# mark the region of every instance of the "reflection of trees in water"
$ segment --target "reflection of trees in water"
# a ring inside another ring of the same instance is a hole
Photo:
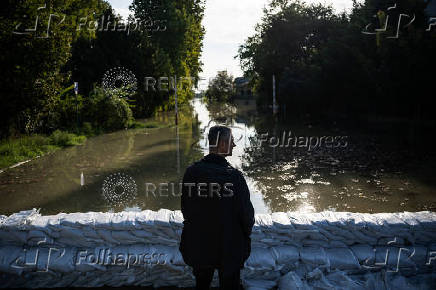
[[[316,128],[298,125],[288,125],[278,124],[275,130],[273,124],[266,122],[256,122],[255,127],[258,135],[250,139],[250,146],[246,147],[243,159],[243,169],[248,175],[260,183],[265,201],[270,205],[273,211],[281,211],[298,210],[309,205],[313,206],[317,210],[325,210],[332,208],[342,211],[389,211],[435,209],[436,201],[427,195],[427,188],[435,188],[436,184],[427,183],[421,186],[421,180],[425,181],[425,176],[420,175],[416,170],[419,166],[417,162],[411,162],[413,159],[405,148],[396,147],[394,150],[381,141],[381,136],[373,135],[369,136],[361,132],[354,131],[352,136],[348,137],[348,146],[344,148],[328,148],[324,146],[309,151],[305,148],[273,148],[264,142],[263,146],[258,146],[260,142],[260,134],[269,132],[269,137],[274,136],[281,137],[283,133],[292,129],[293,137],[298,136],[346,136],[348,135],[336,127],[331,130],[325,130],[321,127]],[[407,186],[409,179],[415,179],[419,184],[419,189],[415,186]],[[412,201],[411,196],[420,196]]]
[[[156,210],[162,208],[176,209],[180,208],[180,202],[178,197],[146,197],[145,182],[160,183],[171,183],[178,184],[182,178],[176,169],[177,160],[176,141],[177,136],[175,127],[157,129],[142,129],[123,131],[103,135],[89,139],[85,145],[70,148],[56,152],[50,156],[46,156],[31,163],[32,166],[19,168],[24,171],[19,175],[31,176],[41,172],[47,172],[50,178],[45,177],[28,186],[19,184],[14,188],[15,192],[13,196],[6,198],[10,201],[7,208],[1,208],[1,213],[10,213],[33,207],[41,207],[44,214],[53,214],[61,212],[107,211],[109,210],[120,211],[127,207],[139,206],[143,209],[152,209]],[[182,109],[179,135],[181,174],[188,165],[202,157],[201,147],[197,146],[191,146],[200,136],[198,120],[193,118],[192,109]],[[136,199],[130,200],[119,206],[113,206],[104,201],[102,194],[102,186],[105,178],[114,173],[122,173],[132,177],[138,186],[138,194]],[[83,170],[85,177],[85,186],[80,187],[80,174]],[[43,192],[44,194],[33,195],[31,199],[24,197],[30,192]]]
[[[248,126],[253,126],[255,121],[256,115],[256,107],[255,100],[248,100],[236,99],[231,103],[206,103],[206,106],[209,111],[209,113],[211,120],[216,123],[231,126],[235,123],[242,123]]]

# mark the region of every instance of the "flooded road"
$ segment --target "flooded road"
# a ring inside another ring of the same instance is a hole
[[[429,167],[434,169],[433,155],[410,162],[410,158],[401,149],[385,142],[380,133],[372,134],[343,130],[332,124],[320,124],[308,122],[274,122],[266,117],[259,118],[254,101],[239,100],[233,105],[206,105],[196,98],[192,104],[192,109],[183,111],[179,128],[173,127],[121,131],[88,139],[84,145],[61,150],[0,174],[0,214],[9,214],[22,210],[41,208],[42,214],[56,214],[61,212],[113,211],[167,208],[173,210],[180,209],[180,182],[186,167],[207,153],[206,135],[210,127],[216,124],[225,124],[232,127],[236,143],[233,156],[228,158],[231,164],[242,171],[250,188],[252,201],[257,213],[267,213],[279,211],[291,211],[310,212],[327,210],[359,212],[386,212],[436,210],[436,182]],[[167,115],[154,118],[156,122],[169,122]],[[159,194],[154,188],[166,184]]]

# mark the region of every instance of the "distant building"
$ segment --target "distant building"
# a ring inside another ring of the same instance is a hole
[[[428,0],[425,2],[429,2],[425,10],[426,15],[429,17],[436,17],[436,0]]]
[[[235,97],[238,98],[252,98],[253,94],[252,88],[251,88],[250,84],[250,80],[244,77],[237,77],[239,78],[235,78],[234,83],[235,93]]]

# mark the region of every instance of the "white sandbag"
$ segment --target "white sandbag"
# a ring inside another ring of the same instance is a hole
[[[50,228],[51,222],[53,220],[51,217],[47,216],[41,216],[36,219],[32,220],[31,225],[30,223],[31,229],[36,230],[43,231],[48,234],[52,234],[53,230]]]
[[[57,273],[69,273],[75,270],[75,264],[77,252],[75,248],[70,247],[66,248],[62,248],[50,247],[47,268],[47,270],[56,272]]]
[[[3,219],[1,224],[1,228],[6,228],[11,227],[16,228],[21,230],[25,230],[32,222],[34,220],[40,217],[39,210],[35,209],[31,209],[33,210],[21,211],[19,212],[11,215],[5,219]]]
[[[283,212],[277,212],[271,214],[272,221],[275,228],[280,229],[289,230],[294,229],[290,220],[287,214]]]
[[[252,248],[251,254],[247,261],[245,263],[247,267],[252,268],[261,269],[272,270],[274,269],[276,265],[275,260],[272,254],[270,249],[264,248]]]
[[[396,215],[407,224],[408,224],[410,228],[419,227],[420,227],[420,223],[418,222],[417,217],[414,213],[406,212],[402,212],[404,213],[397,213]]]
[[[271,216],[272,215],[266,214],[257,214],[255,217],[255,226],[264,227],[271,227],[273,226],[273,222]]]
[[[120,242],[112,238],[112,236],[111,231],[107,230],[99,229],[95,231],[97,232],[97,233],[105,242],[106,243],[110,245],[119,245],[120,243]]]
[[[312,214],[288,213],[275,213],[258,217],[252,235],[252,254],[242,272],[242,278],[247,280],[279,282],[283,275],[299,285],[297,276],[303,285],[323,289],[330,287],[337,289],[353,289],[361,284],[366,289],[381,289],[392,280],[395,285],[401,282],[395,281],[388,274],[384,280],[380,271],[394,271],[397,265],[407,284],[420,285],[421,289],[432,284],[431,276],[436,272],[436,258],[432,265],[426,266],[429,252],[436,250],[436,233],[433,226],[436,221],[436,214],[432,213],[378,214],[379,215],[325,212]],[[151,211],[120,213],[61,214],[54,216],[41,217],[31,212],[13,216],[6,227],[3,223],[10,218],[0,218],[0,259],[10,242],[23,251],[23,246],[39,245],[41,262],[36,268],[23,268],[21,276],[16,281],[10,273],[7,285],[16,287],[30,285],[40,287],[100,287],[104,285],[119,286],[140,286],[161,285],[189,287],[193,285],[192,269],[185,264],[178,249],[183,223],[183,216],[180,211],[162,210],[158,212]],[[95,257],[100,255],[102,249],[109,249],[114,255],[120,254],[124,257],[116,264],[92,263],[92,258],[87,264],[77,254],[87,248]],[[385,266],[381,265],[387,248],[391,249]],[[11,267],[10,261],[3,259],[0,267]],[[75,256],[62,253],[63,249],[72,252],[77,247]],[[141,265],[137,260],[146,256],[147,265]],[[41,270],[47,265],[49,270],[43,274],[33,271]],[[407,251],[399,252],[401,247],[407,250],[415,250],[412,255]],[[22,252],[17,252],[12,260],[23,256]],[[55,252],[49,257],[50,247],[54,247]],[[368,271],[375,271],[370,275],[360,275]],[[396,237],[395,244],[389,243],[392,237]],[[158,254],[152,264],[152,253]],[[416,279],[420,273],[427,276]],[[345,270],[329,272],[336,268]],[[0,272],[0,282],[5,277]],[[33,250],[27,256],[37,253]],[[44,258],[50,262],[44,264]]]
[[[358,243],[363,243],[371,245],[376,245],[378,240],[377,237],[372,236],[364,233],[360,230],[361,231],[358,230],[354,231],[353,232],[353,233],[355,237],[353,240],[360,242]]]
[[[6,273],[18,275],[21,275],[24,269],[26,262],[27,262],[25,252],[22,247],[16,246],[2,246],[0,249],[0,273]]]
[[[299,250],[298,248],[290,246],[279,246],[277,247],[273,247],[271,250],[275,260],[277,264],[283,264],[299,262],[297,261],[300,259]]]
[[[93,228],[96,229],[105,229],[109,230],[112,229],[112,225],[111,221],[112,219],[113,213],[103,213],[99,212],[93,214]]]
[[[11,230],[7,232],[10,236],[10,240],[12,244],[26,244],[27,242],[27,232],[23,230],[13,231],[15,230]],[[22,228],[22,226],[19,227]]]
[[[81,229],[78,229],[67,226],[63,226],[59,233],[62,239],[67,241],[66,245],[74,246],[84,242],[85,241],[83,238],[83,233]]]
[[[47,242],[48,238],[49,239],[51,238],[45,232],[38,230],[31,230],[27,232],[27,236],[26,238],[27,242]],[[58,237],[61,235],[57,234],[57,238]]]
[[[302,241],[301,242],[302,245],[306,247],[319,247],[328,248],[329,246],[329,242],[324,240],[320,240],[312,239],[310,237],[308,238],[307,238]]]
[[[70,214],[64,215],[60,220],[60,224],[62,227],[66,226],[72,228],[80,228],[86,226],[91,226],[91,228],[94,224],[94,220],[91,212],[90,214],[84,213],[72,213]]]
[[[181,254],[179,250],[176,250],[172,258],[172,264],[180,266],[186,266],[186,265]]]
[[[414,213],[414,215],[417,219],[422,227],[428,230],[436,230],[435,216],[436,214],[426,211],[424,212],[420,212]]]
[[[345,272],[341,271],[334,271],[332,272],[327,274],[325,277],[327,281],[334,286],[335,289],[352,290],[366,290],[362,285],[362,284],[357,281],[355,281],[348,276]]]
[[[360,265],[358,261],[351,250],[347,248],[333,248],[331,249],[325,249],[325,251],[327,258],[328,258],[331,269],[348,270],[353,270],[360,269]]]
[[[373,264],[375,260],[375,252],[373,247],[365,244],[357,244],[359,245],[355,245],[350,248],[354,255],[358,260],[361,265],[368,266]]]
[[[281,277],[278,283],[278,289],[281,290],[309,290],[307,283],[302,280],[300,276],[299,276],[294,272],[292,271]]]
[[[135,230],[136,226],[136,213],[134,212],[122,212],[120,213],[115,213],[112,215],[111,224],[112,230]]]
[[[27,241],[27,232],[23,231],[11,231],[4,229],[0,229],[0,245],[22,245],[26,243]]]
[[[344,242],[340,241],[338,241],[332,240],[334,241],[329,241],[329,243],[327,244],[329,244],[328,248],[348,248],[348,244],[347,246]]]
[[[169,221],[173,227],[183,227],[183,222],[184,220],[182,212],[180,210],[176,210],[176,211],[171,212],[169,219]]]
[[[295,228],[295,229],[302,230],[312,230],[317,229],[317,227],[313,225],[309,219],[308,220],[307,215],[299,214],[300,213],[289,212],[287,214],[289,218],[291,223]]]
[[[171,211],[166,209],[161,209],[156,213],[155,217],[154,222],[157,226],[161,228],[166,227],[170,227],[169,221],[170,222]]]
[[[153,233],[150,232],[145,230],[134,230],[136,231],[132,231],[132,234],[140,238],[142,238],[143,241],[145,241],[144,239],[152,238],[154,237]]]
[[[400,228],[400,229],[405,227],[406,225],[406,224],[401,218],[396,215],[388,213],[380,213],[376,215],[384,220],[386,225],[387,224],[390,228],[396,228],[396,229]]]
[[[96,244],[101,243],[103,241],[96,231],[95,228],[87,227],[85,227],[81,229],[81,230],[84,236],[87,240],[91,240],[95,241]],[[57,237],[59,237],[58,235]],[[100,240],[101,242],[99,242]]]
[[[412,262],[417,266],[424,265],[429,268],[433,265],[433,267],[436,266],[436,251],[431,249],[432,248],[421,246],[416,246],[412,247],[407,247],[408,251],[404,251],[402,255],[401,265],[406,264],[406,266],[408,262]]]
[[[297,230],[292,231],[291,236],[292,234],[293,239],[301,240],[308,239],[327,241],[329,240],[316,229],[309,230],[305,229],[299,229]]]
[[[277,285],[277,283],[273,281],[265,280],[245,280],[243,284],[246,289],[257,290],[266,290],[271,289]]]
[[[300,257],[303,263],[314,266],[318,267],[319,266],[323,266],[328,267],[330,266],[324,250],[323,248],[313,247],[304,247],[300,249]]]
[[[337,235],[333,232],[327,230],[323,228],[319,228],[318,230],[326,239],[330,241],[334,240],[341,241],[345,241],[345,237],[343,237],[339,235]]]
[[[413,249],[402,248],[386,246],[376,246],[375,249],[375,261],[374,266],[380,268],[386,269],[386,270],[395,272],[400,270],[400,268],[415,267],[413,260],[407,258],[413,254]]]
[[[115,230],[111,232],[112,238],[121,244],[131,244],[140,243],[144,241],[144,240],[134,235],[129,231],[117,231]]]

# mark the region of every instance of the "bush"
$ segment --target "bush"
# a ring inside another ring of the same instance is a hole
[[[51,145],[60,146],[60,147],[73,146],[81,144],[86,140],[86,136],[78,136],[74,134],[57,130],[55,131],[54,131],[50,137],[50,141]]]
[[[82,125],[82,129],[81,131],[87,136],[91,136],[95,135],[95,131],[90,122],[84,122]]]
[[[124,99],[105,91],[101,88],[96,87],[93,92],[91,92],[89,97],[85,101],[83,113],[84,118],[87,122],[91,123],[94,128],[100,128],[106,131],[113,131],[128,128],[133,120],[133,115],[128,103]]]
[[[147,127],[142,123],[137,121],[131,121],[129,125],[129,129],[142,129]]]

